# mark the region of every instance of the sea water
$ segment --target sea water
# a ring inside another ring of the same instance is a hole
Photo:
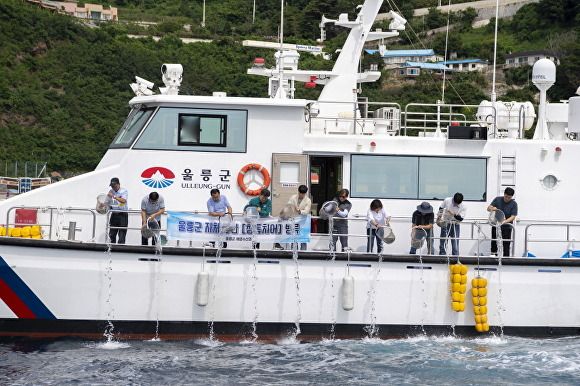
[[[24,339],[0,340],[0,385],[253,385],[257,384],[286,385],[333,384],[374,385],[409,384],[416,385],[532,385],[543,384],[580,385],[580,338],[533,339],[506,336],[472,339],[418,336],[401,339],[326,340],[306,343],[290,338],[282,338],[276,343],[249,342],[226,343],[213,340],[100,342],[77,339],[35,340]]]

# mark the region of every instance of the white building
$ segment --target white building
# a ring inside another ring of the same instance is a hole
[[[525,51],[512,53],[504,55],[506,67],[518,67],[524,65],[532,65],[541,59],[548,59],[552,61],[557,65],[559,65],[559,61],[556,55],[553,51],[545,50],[535,50],[533,51]]]

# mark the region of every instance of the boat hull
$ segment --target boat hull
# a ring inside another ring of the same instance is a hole
[[[278,251],[223,250],[169,247],[157,252],[153,247],[64,242],[0,238],[0,277],[3,287],[0,305],[0,336],[77,336],[95,338],[104,337],[105,332],[124,338],[145,339],[155,337],[166,339],[185,339],[211,336],[226,340],[258,339],[265,341],[291,335],[302,340],[331,338],[391,337],[421,334],[450,334],[478,336],[475,326],[470,283],[472,278],[481,277],[488,279],[488,316],[491,333],[532,336],[576,335],[580,333],[580,307],[575,300],[580,292],[580,286],[575,279],[580,272],[580,259],[551,259],[468,257],[393,255],[380,256],[361,253],[338,253],[333,257],[330,253]],[[458,261],[468,267],[465,312],[456,312],[451,309],[451,299],[449,266]],[[343,278],[349,276],[354,282],[353,290],[345,294]],[[354,306],[349,312],[343,308],[344,296],[351,296]],[[200,285],[201,275],[208,278],[205,290]]]

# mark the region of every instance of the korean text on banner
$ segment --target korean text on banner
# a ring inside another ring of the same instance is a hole
[[[256,242],[290,243],[294,241],[302,243],[310,241],[310,235],[311,215],[299,216],[286,220],[276,217],[258,218],[255,223],[247,223],[242,216],[234,217],[232,223],[228,221],[227,228],[219,226],[221,217],[191,213],[168,211],[167,234],[168,239],[192,241],[217,241],[219,237],[223,242],[238,241],[252,241],[254,236]],[[294,229],[295,237],[291,230]]]

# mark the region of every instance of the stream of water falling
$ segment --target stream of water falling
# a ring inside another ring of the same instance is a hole
[[[301,317],[301,309],[300,286],[300,278],[299,273],[298,256],[298,252],[294,248],[293,252],[294,268],[294,275],[296,291],[296,301],[297,313],[295,321],[295,332],[293,335],[294,338],[301,333],[300,325]]]
[[[371,303],[370,316],[370,322],[368,326],[365,326],[365,330],[370,338],[374,338],[378,333],[379,329],[376,322],[377,318],[376,313],[376,301],[377,287],[379,283],[379,277],[383,258],[382,254],[378,254],[378,260],[377,267],[374,273],[373,279],[371,283],[370,296]]]
[[[252,330],[251,334],[255,342],[258,337],[257,331],[258,311],[257,287],[257,282],[258,278],[257,273],[257,267],[258,263],[257,256],[257,251],[254,247],[253,252],[253,258],[252,281],[252,291],[254,311],[254,315],[252,325]]]
[[[424,335],[427,335],[424,327],[425,317],[427,305],[425,289],[424,268],[424,263],[422,258],[423,256],[423,246],[417,250],[418,254],[420,269],[421,294],[422,307],[421,314],[421,330]],[[429,235],[428,233],[425,241],[427,245],[428,253],[430,248],[428,239]]]
[[[160,277],[161,275],[162,251],[162,247],[161,240],[159,232],[154,232],[153,238],[155,239],[155,294],[154,296],[156,304],[156,327],[155,338],[151,339],[154,341],[159,341],[159,326],[160,304],[160,300],[161,284],[162,282]]]
[[[111,253],[112,245],[109,233],[107,228],[106,237],[106,241],[107,249],[105,253],[108,255],[108,264],[105,270],[105,274],[104,274],[106,281],[108,290],[107,291],[106,306],[107,304],[107,324],[105,330],[103,334],[107,339],[109,343],[114,341],[114,334],[113,336],[114,326],[112,322],[114,318],[114,309],[111,302],[112,296],[112,251]]]

